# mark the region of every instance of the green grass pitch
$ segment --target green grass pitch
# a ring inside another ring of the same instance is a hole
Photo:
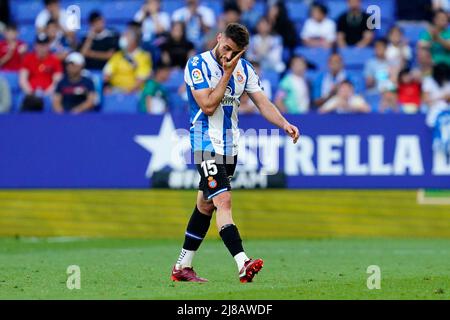
[[[416,191],[398,190],[239,190],[233,191],[234,216],[244,240],[244,245],[249,256],[264,258],[265,266],[252,284],[242,284],[238,281],[235,263],[218,237],[216,228],[212,226],[194,261],[194,266],[200,275],[211,280],[207,284],[173,283],[170,279],[170,271],[179,253],[186,224],[193,207],[195,191],[151,190],[13,190],[0,192],[0,299],[269,299],[450,299],[450,211],[448,205],[418,204]],[[69,290],[65,284],[68,278],[67,269],[69,265],[79,265],[81,272],[81,290]],[[381,289],[368,290],[367,285],[367,268],[372,264],[381,268]]]
[[[448,299],[450,295],[450,240],[365,240],[361,239],[321,240],[246,240],[247,251],[253,256],[265,258],[265,266],[252,283],[242,284],[238,281],[235,263],[221,242],[214,240],[204,242],[195,260],[195,267],[199,274],[210,279],[206,284],[184,283],[175,283],[170,280],[170,271],[179,251],[180,241],[148,240],[79,240],[64,242],[56,242],[51,239],[5,239],[0,242],[0,299],[227,299]],[[66,270],[69,265],[79,265],[81,273],[81,290],[69,290],[66,285],[67,277]],[[368,265],[378,265],[381,270],[381,289],[367,289]]]

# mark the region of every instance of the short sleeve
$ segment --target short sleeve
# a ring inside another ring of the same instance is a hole
[[[61,61],[56,57],[54,57],[54,69],[55,73],[63,73],[64,71],[63,65]]]
[[[431,36],[429,32],[428,31],[424,31],[420,34],[419,41],[421,42],[425,42],[427,43],[431,41]]]
[[[312,25],[311,19],[307,19],[305,23],[301,32],[301,37],[302,39],[306,39],[310,38],[313,30]]]
[[[25,70],[30,71],[31,69],[31,65],[32,63],[31,58],[31,54],[29,54],[25,56],[23,60],[21,68]]]
[[[184,74],[185,83],[193,89],[196,90],[208,88],[210,87],[207,76],[207,67],[205,61],[201,57],[197,55],[189,59],[185,69],[185,76]]]
[[[62,94],[62,88],[64,79],[61,79],[58,83],[55,89],[55,92],[59,94]]]
[[[247,78],[246,86],[245,87],[245,91],[248,93],[253,93],[258,92],[263,90],[259,77],[254,69],[252,65],[245,60],[240,60],[243,64],[244,70],[246,74]]]

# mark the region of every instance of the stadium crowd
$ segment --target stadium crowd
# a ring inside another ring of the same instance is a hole
[[[87,29],[73,30],[67,27],[68,12],[59,0],[44,0],[42,9],[35,18],[33,29],[26,34],[31,41],[23,41],[20,22],[15,20],[12,11],[15,1],[0,0],[0,113],[38,111],[82,113],[87,111],[145,113],[186,112],[186,90],[183,80],[183,69],[189,57],[214,47],[217,32],[230,22],[241,22],[247,26],[252,35],[245,57],[252,63],[260,76],[265,92],[282,112],[294,114],[311,112],[326,113],[378,112],[383,113],[397,112],[408,113],[426,112],[435,114],[450,107],[450,49],[449,4],[448,0],[382,1],[381,26],[372,28],[374,19],[366,11],[367,3],[360,0],[286,1],[225,0],[219,1],[178,0],[172,13],[164,11],[163,0],[144,0],[133,16],[123,18],[125,26],[116,28],[108,23],[110,12],[94,9],[86,17]],[[258,112],[250,99],[244,95],[240,109],[242,113]],[[384,5],[391,3],[390,12]]]

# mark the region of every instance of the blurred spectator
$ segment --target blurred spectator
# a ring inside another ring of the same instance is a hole
[[[450,70],[448,65],[444,64],[438,64],[433,67],[433,71],[432,76],[429,76],[424,79],[422,84],[423,98],[424,103],[428,106],[429,109],[427,117],[427,125],[434,126],[435,121],[439,113],[445,110],[449,109],[450,103]]]
[[[151,55],[140,48],[141,34],[131,27],[128,27],[121,36],[119,43],[121,50],[114,54],[104,67],[103,72],[107,93],[111,89],[116,89],[126,93],[130,93],[140,91],[145,83],[151,75],[152,65]]]
[[[11,92],[10,87],[6,79],[4,78],[0,75],[0,114],[9,112],[12,103],[11,96]]]
[[[66,73],[63,79],[57,85],[53,99],[53,110],[57,113],[62,113],[69,112],[73,114],[78,114],[92,110],[94,108],[96,99],[96,94],[93,81],[89,78],[82,75],[82,73],[85,63],[84,56],[77,52],[73,52],[65,58],[66,66]]]
[[[4,28],[10,23],[10,7],[9,0],[0,0],[0,33],[3,32]]]
[[[158,64],[155,69],[155,73],[153,78],[147,81],[142,92],[140,102],[139,111],[143,113],[156,114],[162,114],[167,111],[168,97],[169,94],[163,84],[163,83],[167,81],[170,75],[171,69],[169,65],[163,64]]]
[[[169,65],[173,67],[178,67],[184,69],[187,61],[191,56],[195,54],[194,44],[186,39],[185,26],[183,22],[174,22],[170,31],[170,35],[166,40],[160,47],[161,53],[161,59],[164,63]]]
[[[386,57],[387,43],[386,39],[377,39],[374,45],[375,56],[367,61],[365,65],[364,71],[364,75],[366,79],[366,85],[368,89],[372,88],[372,91],[382,92],[393,89],[393,84],[395,81],[395,75]]]
[[[251,37],[249,48],[247,52],[247,56],[249,60],[257,61],[264,70],[273,70],[279,73],[283,72],[285,69],[285,65],[282,59],[283,47],[282,39],[279,35],[271,33],[271,27],[267,18],[263,16],[257,24],[257,33]]]
[[[319,113],[323,114],[328,113],[334,112],[339,113],[367,113],[371,111],[370,107],[363,97],[355,94],[353,85],[350,81],[346,80],[340,84],[337,91],[335,96],[330,99],[319,109]]]
[[[241,13],[241,23],[245,25],[249,30],[252,33],[256,31],[256,26],[262,15],[262,13],[255,12],[254,8],[255,4],[255,0],[236,0],[235,2]]]
[[[397,98],[400,109],[403,113],[416,113],[419,111],[421,104],[421,79],[419,78],[413,73],[408,69],[403,69],[399,74],[398,78],[397,87]]]
[[[99,12],[94,11],[90,14],[89,19],[90,29],[88,35],[82,42],[80,51],[86,59],[86,68],[90,70],[102,70],[107,62],[119,48],[118,42],[119,40],[119,35],[115,32],[105,27],[105,20]]]
[[[44,0],[45,9],[40,12],[36,18],[35,23],[37,33],[41,33],[45,32],[46,26],[50,20],[54,20],[58,22],[58,32],[66,37],[67,41],[71,46],[75,47],[76,43],[76,33],[68,28],[68,21],[66,11],[64,8],[61,8],[59,0]]]
[[[329,48],[333,45],[336,40],[336,26],[335,22],[327,17],[328,11],[327,7],[322,4],[318,3],[314,3],[311,7],[310,12],[310,17],[306,21],[303,27],[301,34],[301,38],[304,45],[311,47],[316,47]]]
[[[408,63],[412,58],[412,53],[411,49],[406,40],[403,36],[403,33],[399,26],[393,26],[388,33],[388,40],[389,42],[386,51],[386,58],[391,66],[399,70],[405,68],[408,64]]]
[[[142,32],[143,36],[142,40],[145,42],[150,42],[154,40],[158,36],[162,35],[170,30],[170,17],[168,13],[161,11],[161,7],[160,0],[146,0],[145,4],[142,7],[134,16],[134,20],[142,25]]]
[[[423,79],[428,76],[432,75],[433,65],[431,54],[429,50],[425,48],[417,47],[416,52],[416,54],[415,65],[412,72],[418,74],[419,78]]]
[[[348,11],[342,14],[337,21],[337,31],[338,29],[337,42],[339,47],[354,46],[361,47],[365,47],[370,45],[374,37],[373,31],[369,30],[367,22],[369,15],[361,10],[361,0],[347,0],[348,7]]]
[[[0,41],[0,70],[9,71],[19,71],[21,67],[22,61],[24,55],[27,51],[27,44],[19,40],[18,39],[18,35],[17,26],[14,24],[7,24],[4,34],[5,39]]]
[[[364,74],[366,81],[366,86],[368,90],[368,94],[381,94],[381,100],[380,107],[383,109],[396,107],[397,103],[395,93],[396,86],[395,86],[398,70],[392,67],[386,57],[387,43],[386,39],[377,39],[374,45],[375,57],[368,60],[365,65]]]
[[[344,70],[344,66],[342,57],[337,53],[333,53],[328,59],[328,68],[327,72],[321,73],[315,80],[313,86],[313,94],[314,104],[318,107],[322,106],[326,102],[332,97],[336,94],[339,84],[344,81],[348,78],[346,71]]]
[[[45,33],[49,39],[50,45],[50,52],[56,55],[62,62],[72,50],[71,46],[68,43],[66,37],[62,34],[58,32],[58,24],[56,20],[49,20],[45,29]]]
[[[265,78],[264,72],[261,68],[260,64],[256,61],[251,61],[250,63],[253,67],[255,71],[258,76],[263,89],[264,93],[270,101],[272,98],[272,90],[270,81]],[[239,108],[239,113],[257,113],[258,111],[256,106],[246,93],[241,98],[241,102]]]
[[[19,76],[19,83],[22,90],[26,96],[22,105],[22,111],[42,111],[43,105],[43,97],[45,96],[49,97],[53,94],[57,84],[62,77],[63,68],[61,62],[57,57],[50,53],[50,46],[48,37],[44,34],[39,34],[36,39],[35,48],[33,52],[27,54],[24,58],[22,67]]]
[[[307,64],[304,58],[299,56],[294,56],[291,60],[289,66],[288,74],[284,76],[280,82],[278,91],[276,96],[275,103],[281,112],[293,114],[305,113],[308,112],[310,105],[309,89],[308,84],[305,78],[305,73],[307,68]]]
[[[297,46],[299,42],[299,38],[294,24],[289,18],[286,7],[283,1],[278,1],[270,6],[267,17],[271,26],[272,32],[278,34],[282,37],[283,41],[283,46],[290,50],[292,50]]]
[[[43,0],[45,7],[37,16],[35,21],[35,25],[38,33],[44,32],[48,22],[51,20],[55,20],[58,21],[61,30],[66,30],[66,13],[64,9],[60,7],[60,0]]]
[[[448,16],[446,12],[442,10],[439,10],[434,13],[433,24],[421,37],[419,44],[422,47],[430,49],[432,57],[434,64],[444,63],[450,66],[450,37],[449,20]]]
[[[449,12],[450,10],[450,1],[448,0],[432,0],[432,10],[435,11],[439,10],[443,10],[447,12]]]
[[[176,22],[180,21],[185,23],[186,27],[186,33],[188,40],[192,42],[197,48],[201,48],[204,42],[204,37],[209,31],[216,24],[216,20],[215,15],[213,10],[203,5],[199,5],[199,0],[186,0],[186,6],[176,10],[172,16],[172,21]]]
[[[398,20],[403,21],[430,21],[432,16],[432,0],[396,0],[396,4],[397,8],[396,7],[397,16]]]

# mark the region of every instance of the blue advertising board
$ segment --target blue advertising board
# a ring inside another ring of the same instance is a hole
[[[240,144],[238,172],[236,187],[271,187],[275,177],[283,177],[283,186],[290,188],[450,188],[450,161],[447,155],[432,151],[432,132],[425,124],[424,115],[308,115],[288,116],[289,120],[300,128],[301,138],[295,146],[289,137],[272,129],[277,129],[258,115],[241,115],[239,124],[242,129]],[[148,115],[106,115],[60,116],[48,114],[0,115],[0,188],[147,188],[160,185],[152,182],[165,171],[166,187],[177,188],[193,188],[198,180],[198,175],[189,156],[190,148],[188,135],[189,119],[183,115],[152,116]]]

